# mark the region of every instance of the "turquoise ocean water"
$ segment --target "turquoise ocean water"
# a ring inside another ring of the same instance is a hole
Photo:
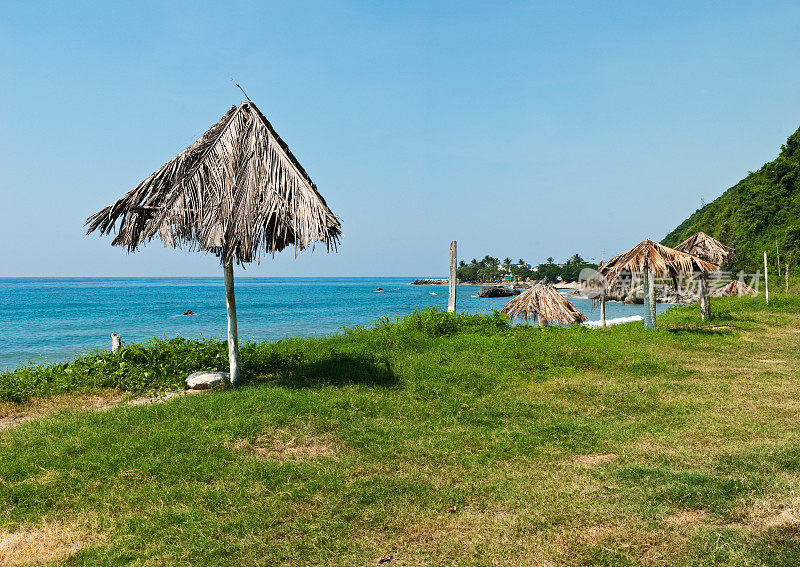
[[[117,332],[126,341],[143,341],[156,336],[214,337],[225,338],[226,322],[223,279],[218,278],[0,278],[0,368],[12,368],[24,362],[59,362],[96,348],[110,348],[110,333]],[[240,340],[285,338],[291,336],[327,335],[339,332],[343,326],[368,325],[385,315],[391,318],[422,308],[435,306],[447,308],[447,286],[410,286],[412,278],[270,278],[240,277],[235,281]],[[510,298],[476,298],[477,286],[460,286],[458,290],[458,310],[472,313],[487,312],[501,308]],[[608,303],[607,318],[643,314],[643,306]],[[587,300],[571,299],[592,320],[599,319],[599,311]],[[181,316],[189,308],[197,315]],[[379,287],[385,289],[382,293],[373,291]],[[659,313],[667,307],[659,304]]]

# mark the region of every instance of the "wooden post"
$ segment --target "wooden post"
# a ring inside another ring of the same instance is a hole
[[[224,274],[226,302],[228,343],[230,370],[230,382],[233,387],[239,383],[240,373],[237,320],[234,287],[234,279],[232,262],[223,266]]]
[[[768,305],[769,301],[768,276],[767,254],[766,250],[765,252],[764,250],[764,261],[765,275],[764,273],[765,279],[765,294],[766,302]]]
[[[789,264],[785,264],[785,291],[786,295],[788,295],[789,287]]]
[[[601,328],[606,328],[606,288],[606,280],[605,276],[601,275],[601,282],[602,286],[601,297],[600,310],[601,324]],[[601,253],[601,259],[598,265],[598,270],[603,266],[604,258],[604,250]]]
[[[702,272],[700,280],[700,310],[701,320],[706,320],[708,316],[709,306],[709,296],[708,291],[707,272]]]
[[[643,290],[645,311],[644,324],[645,328],[652,329],[656,328],[656,302],[654,284],[654,275],[650,270],[649,266],[645,266],[643,273]]]
[[[537,320],[537,324],[539,328],[544,328],[548,326],[548,322],[547,319],[538,314],[536,316]]]
[[[449,282],[448,309],[447,307],[448,312],[456,312],[457,276],[457,241],[452,241],[450,245],[450,259]]]
[[[122,341],[121,336],[115,333],[111,333],[112,345],[112,353],[119,353],[122,349]]]
[[[605,290],[601,293],[600,305],[600,309],[601,327],[606,329],[606,305]]]

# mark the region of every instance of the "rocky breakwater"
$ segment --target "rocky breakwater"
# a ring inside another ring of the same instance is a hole
[[[417,279],[413,281],[412,280],[411,285],[448,285],[449,281],[448,279]]]
[[[696,291],[684,289],[679,290],[672,287],[656,286],[655,289],[656,301],[660,303],[681,304],[690,304],[699,301],[699,295]],[[643,290],[641,286],[637,286],[622,293],[616,294],[610,293],[606,296],[607,300],[616,301],[632,304],[642,304],[644,299],[643,294]]]
[[[520,291],[516,289],[512,289],[504,286],[484,286],[477,292],[477,296],[482,298],[505,297],[520,295]]]

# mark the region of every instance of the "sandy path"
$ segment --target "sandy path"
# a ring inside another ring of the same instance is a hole
[[[168,391],[155,396],[136,396],[132,397],[115,392],[111,392],[91,395],[63,395],[37,399],[21,404],[6,402],[0,402],[0,431],[18,426],[24,423],[41,418],[61,410],[96,411],[105,411],[114,407],[125,406],[137,406],[158,403],[200,391],[194,390]]]

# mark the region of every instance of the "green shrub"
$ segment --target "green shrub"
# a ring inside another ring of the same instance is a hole
[[[69,362],[46,365],[29,364],[10,371],[0,371],[0,399],[19,402],[27,400],[34,396],[52,395],[72,391],[111,388],[135,392],[156,389],[181,387],[185,378],[189,373],[200,370],[222,370],[228,366],[227,343],[219,340],[199,339],[178,338],[155,338],[141,344],[131,343],[119,353],[96,351]]]
[[[465,333],[474,333],[490,335],[510,329],[510,325],[506,316],[495,310],[489,315],[461,313],[452,313],[434,307],[420,310],[396,319],[395,326],[398,331],[409,330],[420,331],[432,337]],[[382,321],[378,325],[386,325]]]

